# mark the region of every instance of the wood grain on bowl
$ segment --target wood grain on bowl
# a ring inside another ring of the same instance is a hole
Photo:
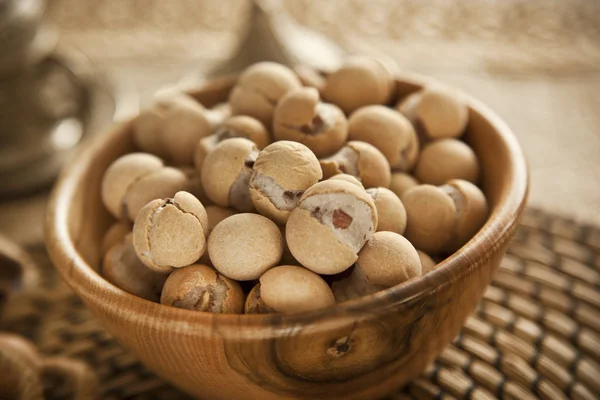
[[[208,399],[370,399],[384,396],[419,375],[452,339],[475,308],[499,263],[514,232],[526,201],[528,180],[524,157],[513,135],[503,122],[483,105],[469,97],[470,119],[466,139],[481,159],[483,189],[489,201],[491,213],[487,223],[475,237],[431,272],[400,286],[332,307],[303,314],[229,315],[203,313],[167,307],[135,297],[109,284],[96,272],[100,262],[102,236],[112,221],[100,201],[99,190],[102,173],[112,161],[132,148],[130,123],[123,124],[100,136],[78,156],[64,172],[54,192],[47,217],[46,231],[47,245],[57,269],[72,288],[125,346],[137,354],[144,364],[166,379],[193,395]],[[208,107],[226,99],[234,78],[221,78],[194,92],[193,96]],[[423,81],[412,77],[398,79],[399,96],[418,90]]]

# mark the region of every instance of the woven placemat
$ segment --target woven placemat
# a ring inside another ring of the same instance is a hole
[[[528,209],[494,280],[477,310],[454,341],[421,377],[391,398],[396,399],[452,399],[457,398],[496,399],[596,399],[600,393],[600,228],[582,224],[538,210]],[[147,370],[134,356],[119,345],[54,273],[43,248],[29,249],[43,272],[42,287],[13,296],[0,325],[0,329],[23,334],[37,344],[41,352],[48,355],[61,355],[82,359],[97,371],[101,383],[102,399],[185,399],[189,398]]]

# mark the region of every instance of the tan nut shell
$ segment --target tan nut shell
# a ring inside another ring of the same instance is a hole
[[[406,211],[402,202],[391,190],[384,188],[372,188],[366,190],[371,195],[377,208],[378,220],[377,231],[388,231],[397,233],[403,235],[406,228],[407,220]]]
[[[229,101],[233,115],[249,115],[259,120],[266,126],[270,127],[275,106],[281,97],[291,90],[301,87],[301,83],[293,72],[288,68],[282,65],[271,62],[261,62],[253,65],[246,69],[240,76],[229,97]]]
[[[223,220],[235,214],[235,211],[231,209],[213,205],[206,207],[206,211],[208,219],[208,228],[207,239],[211,233],[215,226]],[[199,264],[212,265],[207,250],[198,261]]]
[[[485,196],[479,188],[470,182],[462,180],[452,180],[440,188],[444,189],[453,198],[457,209],[457,215],[458,219],[454,239],[448,244],[447,251],[454,251],[460,248],[472,238],[483,225],[488,215],[488,204]]]
[[[366,105],[377,104],[386,104],[389,100],[392,94],[394,86],[393,82],[393,78],[389,70],[380,62],[374,59],[362,57],[357,57],[351,59],[337,71],[328,76],[325,86],[322,93],[325,100],[339,106],[346,114],[350,114],[355,110]]]
[[[230,314],[242,314],[244,306],[244,295],[243,291],[238,283],[226,277],[222,276],[214,269],[206,265],[194,264],[177,270],[170,274],[165,283],[160,300],[161,304],[174,307],[197,311]]]
[[[164,117],[164,111],[156,107],[148,109],[143,109],[133,122],[132,126],[133,132],[133,138],[136,145],[140,150],[150,153],[159,157],[165,157],[165,150],[162,137],[162,129]]]
[[[378,187],[389,187],[391,176],[390,166],[384,155],[375,147],[367,143],[359,141],[352,141],[346,144],[358,153],[358,165],[359,177],[365,188]]]
[[[391,287],[421,275],[421,265],[419,255],[413,245],[405,237],[393,232],[376,232],[370,240],[365,245],[359,254],[356,267],[361,269],[370,284],[386,287]]]
[[[261,276],[260,281],[260,292],[262,300],[266,306],[278,312],[286,313],[303,312],[330,306],[335,305],[335,299],[331,290],[325,281],[318,275],[304,268],[297,266],[283,265],[271,269]]]
[[[203,163],[209,153],[221,142],[227,139],[236,137],[245,138],[255,143],[258,149],[262,149],[268,145],[271,141],[269,133],[262,123],[256,119],[248,116],[239,115],[231,117],[224,121],[218,129],[211,135],[200,139],[195,150],[194,157],[194,164],[199,172],[201,171]]]
[[[411,123],[415,128],[418,123],[418,108],[421,98],[423,91],[417,91],[419,92],[412,93],[402,99],[397,103],[396,108],[399,112],[403,114]]]
[[[451,138],[457,138],[462,135],[468,123],[469,115],[468,107],[462,99],[459,93],[453,92],[448,89],[444,89],[433,87],[427,87],[423,92],[417,109],[418,119],[425,131],[427,136],[432,139]]]
[[[124,237],[120,243],[113,245],[105,255],[103,262],[102,275],[110,282],[121,289],[142,298],[156,302],[159,300],[161,291],[168,274],[153,271],[145,266],[138,258],[135,251],[132,240],[132,234],[130,233]]]
[[[441,185],[452,179],[461,179],[476,183],[479,178],[480,170],[478,158],[474,152],[467,144],[455,139],[441,139],[430,143],[425,146],[421,154],[415,170],[415,177],[424,183],[435,185]]]
[[[348,124],[344,113],[335,105],[320,102],[318,91],[313,88],[301,88],[289,92],[281,98],[274,112],[273,128],[274,138],[278,140],[289,140],[299,142],[305,145],[318,157],[324,157],[332,154],[341,148],[346,141],[348,134]]]
[[[430,254],[437,254],[447,245],[454,235],[456,226],[456,207],[450,196],[443,190],[435,186],[424,184],[408,190],[404,195],[402,200],[406,210],[407,216],[407,227],[405,233],[405,237],[416,247]]]
[[[133,222],[141,209],[152,200],[172,197],[179,191],[187,190],[189,186],[188,180],[184,173],[178,169],[170,167],[164,167],[164,168],[146,175],[132,183],[129,188],[123,199],[123,204],[126,208],[129,219]]]
[[[384,154],[392,169],[407,171],[413,168],[418,158],[419,144],[415,131],[409,120],[397,111],[381,105],[374,105],[359,108],[349,118],[349,139],[370,143]]]
[[[102,180],[101,195],[104,204],[110,213],[118,219],[127,218],[127,212],[123,205],[123,200],[127,192],[133,183],[145,176],[163,168],[163,161],[157,157],[149,154],[141,153],[133,153],[122,156],[112,163],[105,172]]]
[[[136,252],[141,261],[148,267],[159,272],[165,272],[192,264],[200,258],[206,249],[206,237],[208,226],[208,221],[205,209],[199,201],[192,195],[186,192],[179,192],[171,199],[152,201],[141,210],[135,221],[133,231],[133,241]]]
[[[364,189],[364,187],[360,181],[359,179],[354,176],[349,174],[341,173],[342,174],[337,174],[328,179],[331,180],[340,180],[348,182],[354,184],[359,187],[363,189]]]
[[[105,254],[114,246],[120,243],[122,243],[125,237],[132,232],[132,225],[127,221],[122,221],[114,224],[108,229],[103,238],[102,243],[101,249],[103,254]]]
[[[234,215],[221,221],[213,230],[208,241],[208,250],[210,259],[217,270],[222,274],[232,279],[243,281],[257,279],[266,271],[278,264],[282,256],[283,244],[280,230],[274,222],[258,214],[243,213]]]
[[[183,166],[178,168],[186,175],[187,181],[187,185],[184,190],[195,196],[205,207],[210,205],[213,203],[207,197],[201,182],[201,175],[194,167],[188,166]]]
[[[275,311],[267,307],[262,299],[260,291],[260,282],[252,288],[247,297],[245,303],[244,310],[245,314],[263,314],[272,313]]]
[[[285,192],[302,192],[318,182],[322,177],[322,172],[318,159],[305,145],[290,141],[279,141],[271,144],[260,152],[253,166],[254,171],[250,180],[250,194],[254,205],[259,212],[281,224],[285,224],[292,210],[281,209],[276,206],[269,194],[262,190],[258,184],[258,176],[270,178],[271,181]]]
[[[305,65],[299,65],[294,67],[294,71],[298,77],[301,83],[305,87],[313,87],[320,91],[324,88],[326,81],[325,77],[313,68]]]
[[[168,157],[174,164],[185,165],[192,165],[195,149],[200,139],[209,135],[212,133],[213,126],[207,115],[207,111],[198,102],[180,102],[176,103],[165,113],[163,123],[163,144]]]
[[[436,267],[437,263],[426,253],[420,250],[417,250],[421,264],[422,269],[422,273],[423,275],[432,270]]]
[[[232,187],[240,175],[248,168],[245,164],[246,157],[251,153],[258,150],[255,144],[248,139],[240,138],[232,138],[224,141],[218,144],[216,148],[208,155],[203,165],[201,176],[202,185],[207,196],[217,205],[224,207],[230,207],[232,204],[231,193]]]
[[[286,227],[286,238],[287,244],[294,258],[305,267],[319,274],[331,275],[344,271],[354,263],[358,257],[357,253],[349,246],[339,241],[333,231],[326,225],[320,222],[312,216],[310,211],[301,207],[303,200],[315,195],[334,193],[343,193],[355,196],[357,201],[363,202],[371,208],[373,231],[375,231],[378,223],[376,207],[371,197],[362,189],[351,183],[339,180],[327,180],[313,186],[305,192],[301,199],[300,204],[290,215]]]
[[[411,175],[407,173],[401,172],[394,172],[391,176],[390,190],[396,194],[400,199],[406,191],[411,188],[419,185],[419,182]]]

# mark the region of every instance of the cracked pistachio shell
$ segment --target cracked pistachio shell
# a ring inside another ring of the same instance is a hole
[[[322,93],[325,100],[337,105],[347,114],[351,113],[355,110],[361,107],[374,104],[386,104],[391,98],[394,88],[394,81],[392,75],[386,66],[381,62],[375,59],[363,57],[355,57],[350,59],[339,69],[328,76],[324,87]]]
[[[406,228],[407,220],[406,211],[402,202],[392,191],[386,188],[372,188],[367,190],[367,192],[373,199],[377,209],[378,221],[377,231],[388,231],[397,233],[403,235]]]
[[[195,264],[177,270],[170,274],[165,283],[160,300],[161,304],[174,307],[196,311],[230,314],[241,314],[243,310],[245,297],[243,291],[238,283],[218,273],[215,269],[205,265]]]
[[[447,247],[447,251],[456,251],[471,239],[484,224],[489,212],[486,198],[482,191],[476,186],[468,181],[460,180],[451,180],[441,187],[454,201],[457,211],[457,221],[455,235]]]
[[[205,159],[201,173],[202,185],[208,198],[221,207],[231,207],[242,212],[248,212],[254,210],[250,197],[249,186],[249,181],[252,174],[252,163],[258,151],[256,145],[248,139],[242,138],[232,138],[219,143],[211,153]]]
[[[287,265],[282,265],[271,269],[260,277],[260,296],[266,307],[270,308],[277,312],[286,313],[303,312],[331,306],[335,304],[335,299],[331,290],[325,281],[318,275],[302,267]]]
[[[354,184],[339,180],[327,180],[318,183],[307,190],[302,197],[298,207],[291,213],[286,226],[286,236],[287,244],[294,258],[305,267],[319,274],[332,275],[343,271],[350,267],[357,259],[357,254],[368,239],[373,235],[377,227],[377,211],[372,198],[365,191]]]
[[[346,173],[357,177],[366,188],[377,187],[389,187],[391,179],[391,173],[389,163],[383,154],[375,147],[368,143],[360,141],[351,141],[333,156],[320,160],[323,176],[327,179],[335,175],[342,173]]]
[[[243,213],[234,215],[223,220],[213,229],[208,240],[208,251],[210,259],[215,268],[223,275],[235,280],[242,281],[258,279],[264,272],[278,264],[282,256],[283,250],[283,243],[279,227],[269,219],[257,214]]]
[[[119,158],[112,163],[105,172],[102,180],[101,193],[102,201],[110,213],[117,219],[123,219],[127,218],[127,210],[123,203],[126,194],[132,184],[146,176],[163,168],[163,161],[159,158],[150,154],[140,153],[130,153]]]
[[[133,231],[133,241],[136,252],[141,261],[149,268],[159,272],[166,272],[195,263],[202,255],[206,248],[206,238],[208,227],[208,219],[205,209],[198,199],[186,192],[179,192],[171,199],[154,200],[142,208],[135,221]]]
[[[247,139],[255,143],[258,149],[262,149],[268,145],[271,141],[269,133],[262,123],[256,119],[248,116],[239,115],[228,118],[220,126],[212,135],[200,139],[195,150],[194,163],[198,171],[201,171],[203,163],[207,156],[218,144],[227,139],[238,137]]]
[[[352,113],[349,119],[349,140],[356,140],[369,143],[382,152],[388,161],[392,169],[403,171],[411,170],[417,161],[419,149],[419,142],[414,129],[409,120],[397,111],[381,105],[374,105],[361,108]]]
[[[158,302],[162,288],[167,278],[167,274],[154,271],[146,267],[139,259],[135,251],[132,240],[132,235],[130,232],[122,239],[120,243],[114,244],[105,255],[103,262],[102,275],[110,282],[121,289],[137,296],[151,301]]]
[[[154,199],[166,198],[171,197],[179,191],[185,190],[189,188],[189,183],[187,177],[181,170],[170,167],[164,167],[159,170],[146,175],[132,183],[126,193],[123,199],[123,206],[127,209],[127,214],[130,220],[134,221],[141,208]]]
[[[254,117],[260,121],[266,126],[270,127],[272,122],[273,113],[276,105],[280,98],[284,96],[288,91],[301,87],[301,83],[293,71],[282,65],[271,62],[261,62],[253,65],[246,69],[240,76],[229,97],[229,101],[233,115],[246,115]]]
[[[279,141],[271,144],[259,153],[253,167],[253,172],[250,182],[250,193],[253,204],[260,213],[281,224],[285,224],[290,213],[297,205],[298,200],[304,191],[319,181],[322,177],[322,172],[317,158],[305,145],[290,141]]]
[[[274,136],[276,140],[289,140],[299,142],[305,145],[318,157],[324,157],[332,154],[341,148],[346,141],[348,134],[348,123],[344,114],[339,107],[332,104],[324,103],[319,100],[319,92],[313,88],[301,88],[289,92],[281,98],[275,110],[273,125]]]
[[[452,179],[462,179],[474,183],[478,182],[480,171],[479,162],[475,153],[468,145],[461,141],[454,139],[441,139],[429,143],[424,147],[414,172],[416,178],[423,183],[435,185],[441,185]]]
[[[404,195],[402,200],[406,210],[407,216],[407,226],[404,236],[416,247],[430,254],[436,254],[443,250],[453,237],[456,227],[456,207],[452,199],[444,190],[432,185],[423,184],[408,190]]]

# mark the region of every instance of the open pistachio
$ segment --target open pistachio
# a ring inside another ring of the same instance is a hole
[[[176,268],[183,267],[195,263],[202,255],[206,248],[206,238],[208,227],[208,221],[205,209],[199,201],[192,195],[186,192],[177,192],[173,198],[154,200],[142,208],[135,221],[133,231],[133,241],[136,252],[141,261],[149,268],[159,272],[169,272]]]
[[[232,138],[219,143],[216,147],[205,159],[201,173],[202,185],[208,198],[221,207],[230,207],[242,212],[249,212],[254,210],[250,195],[249,186],[250,178],[253,172],[252,167],[258,153],[258,149],[254,143],[244,138]]]
[[[136,254],[133,244],[132,235],[130,232],[120,242],[113,245],[105,255],[102,268],[102,275],[110,282],[121,289],[137,296],[148,300],[157,302],[159,300],[161,291],[167,277],[167,273],[154,271],[148,268],[141,262]]]
[[[278,141],[268,146],[259,153],[253,166],[253,171],[249,185],[252,202],[259,212],[280,224],[285,224],[291,211],[296,207],[299,199],[305,190],[317,182],[322,178],[322,172],[317,158],[307,147],[300,143],[289,141]]]
[[[345,142],[348,135],[348,124],[344,113],[336,105],[320,102],[318,90],[311,88],[300,88],[289,92],[281,98],[274,111],[273,130],[275,140],[289,140],[299,142],[305,145],[318,157],[328,156],[339,150]]]
[[[227,139],[239,137],[247,139],[255,143],[258,149],[262,149],[270,143],[270,137],[269,133],[262,123],[256,119],[248,116],[239,115],[228,118],[220,125],[212,135],[200,139],[196,148],[194,158],[194,163],[198,171],[201,171],[203,162],[208,154],[221,142]]]
[[[170,274],[164,285],[160,301],[164,305],[196,311],[231,314],[239,314],[243,312],[244,302],[244,293],[238,283],[218,273],[215,269],[205,265],[195,264],[177,270]]]
[[[365,191],[354,184],[339,180],[327,180],[315,184],[304,193],[297,208],[292,211],[286,226],[286,237],[288,246],[293,256],[305,267],[317,273],[328,275],[339,273],[347,269],[356,261],[358,253],[366,241],[373,235],[377,228],[377,211],[372,198]]]
[[[462,180],[451,180],[439,188],[445,191],[452,199],[456,207],[456,229],[453,237],[446,247],[446,250],[450,252],[458,249],[471,239],[484,224],[488,214],[488,204],[485,196],[479,188],[470,182]]]
[[[389,187],[391,178],[390,166],[384,155],[375,147],[370,144],[359,141],[350,141],[341,149],[335,154],[327,158],[319,160],[323,171],[323,177],[326,179],[338,174],[344,173],[352,175],[356,177],[361,181],[365,188],[378,187]]]

